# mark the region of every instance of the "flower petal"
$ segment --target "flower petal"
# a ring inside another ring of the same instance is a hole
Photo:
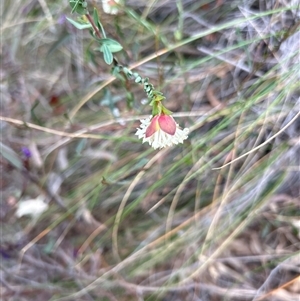
[[[159,115],[155,116],[154,116],[151,121],[149,125],[146,130],[145,135],[146,139],[147,138],[151,136],[157,131],[159,130],[159,125],[158,121]]]
[[[170,135],[174,135],[176,131],[176,123],[172,116],[168,115],[160,115],[158,119],[158,122],[161,129],[162,130],[165,132]]]

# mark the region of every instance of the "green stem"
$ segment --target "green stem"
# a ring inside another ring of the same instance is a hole
[[[122,70],[128,79],[134,79],[136,83],[143,85],[144,90],[149,100],[151,100],[151,101],[153,105],[153,101],[161,101],[165,98],[161,92],[155,90],[153,85],[150,83],[148,78],[144,78],[137,73],[138,72],[133,72],[127,68],[119,64],[117,60],[113,56],[113,60],[115,65],[115,69],[119,74]],[[89,13],[85,15],[92,26],[94,30],[96,35],[98,38],[102,38],[102,37],[106,38],[106,34],[103,27],[99,21],[99,24],[101,28],[102,35],[101,37],[101,34],[93,19]]]

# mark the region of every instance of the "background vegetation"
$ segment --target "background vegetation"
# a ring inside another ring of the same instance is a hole
[[[117,54],[118,60],[151,80],[167,97],[165,103],[181,126],[190,128],[191,133],[183,145],[156,151],[140,141],[134,134],[141,118],[150,114],[142,87],[121,78],[115,79],[92,43],[88,30],[80,31],[67,22],[71,10],[67,1],[23,0],[5,1],[1,2],[1,168],[1,293],[3,300],[166,300],[239,300],[299,300],[300,289],[299,242],[299,179],[300,89],[299,85],[300,13],[298,0],[257,1],[253,0],[225,1],[196,0],[128,1],[119,4],[117,16],[104,13],[100,1],[88,1],[90,10],[94,5],[109,36],[119,41],[125,50]],[[21,202],[30,199],[36,201],[43,198],[49,207],[39,216],[17,214]]]

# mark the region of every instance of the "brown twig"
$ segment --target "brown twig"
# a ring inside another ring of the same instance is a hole
[[[100,32],[98,28],[94,22],[94,20],[93,19],[89,13],[88,13],[85,15],[92,26],[94,30],[96,35],[97,35],[97,37],[101,39],[102,37]]]

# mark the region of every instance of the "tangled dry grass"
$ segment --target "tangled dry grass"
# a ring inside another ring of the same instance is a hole
[[[140,143],[134,134],[140,118],[150,113],[141,87],[111,75],[111,71],[94,50],[88,31],[78,31],[64,19],[71,14],[67,1],[21,0],[5,1],[1,2],[1,159],[1,246],[1,297],[4,301],[85,300],[117,300],[212,301],[225,300],[298,301],[300,296],[299,212],[300,181],[299,132],[300,9],[298,0],[257,1],[253,0],[219,1],[126,1],[126,5],[120,4],[118,15],[104,14],[100,1],[87,1],[101,12],[101,19],[109,35],[120,42],[125,49],[117,58],[148,78],[165,93],[167,106],[181,125],[191,129],[189,140],[181,146],[155,151]],[[20,213],[20,203],[29,200],[44,200],[46,210],[40,215]]]

